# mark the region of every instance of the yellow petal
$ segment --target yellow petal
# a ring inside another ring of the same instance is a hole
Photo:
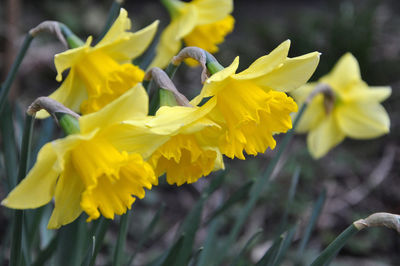
[[[82,210],[80,206],[81,196],[82,191],[83,193],[84,187],[83,182],[74,170],[72,165],[65,168],[58,181],[56,186],[55,193],[55,207],[50,218],[48,225],[48,229],[57,229],[62,226],[72,222],[81,214]]]
[[[270,53],[266,55],[259,58],[255,61],[245,70],[235,75],[234,79],[250,79],[259,77],[264,75],[270,72],[281,65],[287,57],[290,46],[290,40],[286,40],[286,41],[282,43]]]
[[[62,79],[62,73],[69,68],[70,68],[75,65],[78,60],[88,52],[91,48],[90,46],[92,41],[92,37],[90,36],[84,45],[80,47],[72,49],[70,49],[62,53],[58,54],[55,55],[55,60],[54,58],[55,66],[57,71],[57,75],[56,80],[60,82]]]
[[[174,19],[165,29],[161,34],[160,41],[156,49],[156,55],[148,69],[155,67],[165,68],[173,57],[178,53],[182,45],[182,38],[187,34],[191,32],[196,25],[197,13],[193,6],[187,5],[188,6],[182,14],[178,19]]]
[[[86,133],[91,131],[100,125],[104,128],[112,124],[120,122],[125,120],[137,118],[141,118],[146,116],[148,111],[148,97],[142,85],[140,83],[134,87],[117,99],[104,107],[104,108],[97,112],[82,116],[80,119],[80,128],[82,133]]]
[[[182,132],[182,127],[190,127],[193,122],[197,121],[202,118],[214,107],[216,103],[214,100],[211,100],[201,107],[188,107],[176,106],[172,107],[164,106],[158,110],[155,117],[147,122],[146,125],[151,128],[152,132],[163,135],[170,135],[176,133],[177,131]],[[201,124],[204,127],[209,126],[213,122]],[[190,133],[189,131],[184,133]]]
[[[126,63],[142,54],[148,47],[152,41],[154,37],[158,27],[159,21],[154,21],[152,24],[134,33],[130,32],[124,32],[119,35],[115,32],[113,38],[109,40],[105,43],[101,42],[97,45],[96,45],[95,49],[100,49],[114,59],[120,63]]]
[[[253,81],[263,88],[267,90],[272,89],[274,90],[287,92],[297,88],[307,82],[307,81],[311,76],[314,72],[319,62],[320,53],[316,52],[313,52],[308,54],[297,57],[292,58],[288,58],[284,61],[282,65],[264,76],[253,79]]]
[[[146,160],[153,152],[167,141],[171,137],[168,135],[159,135],[155,134],[141,122],[137,121],[129,121],[133,124],[119,124],[109,127],[101,132],[100,136],[106,139],[114,146],[120,151],[125,151],[131,153],[133,152],[138,153]],[[132,125],[136,123],[136,125]]]
[[[347,135],[353,138],[360,139],[366,139],[378,137],[389,132],[390,124],[390,120],[388,115],[385,109],[380,104],[376,103],[362,103],[358,104],[344,104],[337,107],[337,111],[338,115],[337,117],[339,125],[342,131]]]
[[[352,88],[352,90],[345,94],[345,99],[343,99],[347,101],[362,102],[381,102],[385,100],[391,95],[392,89],[389,87],[368,87],[365,83],[365,88]]]
[[[120,11],[119,15],[115,21],[102,40],[99,42],[97,46],[101,46],[109,44],[120,39],[124,37],[126,37],[127,31],[131,29],[131,22],[127,15],[128,15],[127,11],[123,8],[121,8]]]
[[[212,23],[216,21],[224,19],[225,17],[233,11],[233,0],[217,0],[219,1],[211,0],[195,0],[190,3],[190,5],[194,5],[197,10],[198,14],[197,24],[200,25],[205,24]]]
[[[202,90],[199,95],[194,98],[190,103],[195,106],[199,104],[204,97],[209,97],[217,94],[219,90],[223,88],[224,87],[224,83],[226,83],[230,82],[230,77],[234,75],[239,65],[239,57],[236,57],[232,63],[231,64],[231,65],[212,75],[211,77],[207,79],[203,86]]]
[[[80,113],[80,106],[82,102],[88,98],[87,91],[84,83],[79,76],[75,72],[72,68],[70,72],[64,81],[57,90],[52,93],[49,97],[61,103],[69,108],[75,112]],[[42,110],[36,113],[36,118],[42,119],[48,117],[49,115],[46,110]]]
[[[335,91],[346,90],[348,85],[354,82],[361,80],[360,70],[359,69],[359,65],[355,57],[351,53],[347,53],[341,57],[332,70],[329,74],[320,79],[320,81],[328,84],[332,86]]]
[[[215,53],[219,51],[218,45],[224,41],[225,36],[233,30],[235,21],[232,16],[228,15],[223,19],[209,24],[199,25],[195,27],[192,31],[183,38],[186,46],[195,46],[203,49],[211,53]],[[196,63],[197,61],[184,60],[189,61],[189,66],[196,66],[197,64],[190,63],[194,61]]]
[[[21,209],[36,208],[44,205],[52,199],[54,192],[55,184],[59,173],[53,168],[57,158],[51,143],[47,143],[39,152],[37,161],[26,177],[10,193],[7,198],[3,200],[1,204],[10,208]]]
[[[319,124],[316,128],[310,131],[307,138],[307,142],[309,151],[312,156],[316,159],[323,157],[327,152],[341,142],[345,137],[344,133],[342,132],[337,123],[335,118],[335,114],[331,112],[331,115],[327,116],[324,121]]]
[[[303,133],[312,130],[318,126],[320,122],[324,120],[326,115],[325,112],[323,100],[323,96],[321,95],[317,95],[307,107],[302,116],[296,128],[296,132]]]

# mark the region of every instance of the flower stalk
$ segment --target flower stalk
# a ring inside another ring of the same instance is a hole
[[[27,241],[22,241],[23,235],[23,217],[24,215],[22,210],[14,210],[14,217],[11,248],[10,255],[10,266],[19,266],[23,254],[21,249],[22,243]],[[18,178],[17,182],[20,183],[26,175],[30,159],[31,148],[32,132],[34,121],[34,116],[26,115],[22,142],[21,149],[21,156],[19,165]]]
[[[365,228],[374,227],[385,227],[396,230],[400,234],[400,215],[388,213],[375,213],[371,215],[366,218],[355,221],[332,242],[328,246],[314,261],[310,266],[321,266],[332,260],[346,243],[350,238],[358,232]]]
[[[75,134],[80,132],[79,125],[79,115],[77,114],[60,103],[48,97],[39,97],[28,107],[27,114],[32,116],[37,112],[43,109],[47,111],[55,120],[57,124],[61,127],[66,135]]]

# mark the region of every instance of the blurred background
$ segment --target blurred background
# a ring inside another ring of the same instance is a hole
[[[273,177],[242,232],[238,245],[243,244],[259,227],[264,230],[262,237],[246,255],[248,262],[257,261],[271,244],[271,240],[279,228],[293,173],[300,166],[301,172],[294,203],[289,212],[289,221],[300,225],[292,246],[296,247],[314,203],[322,191],[326,189],[327,199],[303,258],[304,262],[310,262],[318,253],[353,221],[375,212],[400,213],[400,51],[400,1],[391,0],[272,1],[238,1],[234,2],[235,29],[221,46],[216,58],[225,66],[229,65],[236,56],[240,55],[240,69],[245,69],[257,58],[268,53],[287,38],[292,41],[289,57],[293,57],[317,50],[322,53],[319,66],[311,79],[316,80],[330,70],[341,55],[350,51],[359,61],[363,80],[374,86],[385,85],[392,87],[392,96],[383,104],[391,118],[391,133],[378,139],[364,141],[348,139],[322,159],[314,161],[308,153],[304,136],[296,136],[289,149],[283,156]],[[55,20],[65,23],[82,39],[99,34],[103,27],[112,1],[52,1],[0,0],[0,74],[3,82],[27,31],[45,20]],[[194,184],[180,187],[166,185],[165,181],[147,193],[144,199],[136,202],[133,207],[127,251],[136,247],[139,235],[162,203],[165,210],[153,234],[136,257],[136,265],[144,264],[168,248],[179,224],[197,200],[201,192],[214,177],[210,176]],[[24,109],[37,97],[47,95],[58,87],[53,59],[54,55],[66,49],[52,36],[41,36],[35,39],[23,63],[9,97],[21,119]],[[400,237],[392,230],[375,228],[355,235],[331,265],[400,265]],[[227,170],[224,186],[212,195],[203,214],[205,218],[225,199],[250,179],[262,173],[274,152],[268,151],[262,155],[242,161],[225,159]],[[158,0],[128,1],[124,4],[132,21],[134,31],[147,25],[158,18],[163,29],[169,22],[169,15]],[[189,97],[193,97],[201,89],[200,70],[182,66],[174,78],[178,89]],[[226,211],[223,219],[226,227],[219,234],[224,235],[241,206],[240,202]],[[0,243],[9,225],[7,210],[0,207]],[[47,127],[55,136],[59,136],[53,122],[49,120],[37,122],[38,128]],[[197,235],[196,246],[201,246],[204,241],[208,227],[204,224]],[[106,238],[106,243],[114,243],[118,225],[113,225]],[[35,135],[36,151],[48,140]],[[6,190],[3,182],[0,188],[0,199],[5,198]],[[105,244],[100,255],[106,257],[110,251]],[[20,139],[21,129],[16,126],[17,143]],[[3,181],[5,172],[1,169],[0,176]]]

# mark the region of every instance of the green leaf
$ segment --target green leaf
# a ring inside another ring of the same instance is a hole
[[[292,240],[297,229],[297,226],[295,226],[289,230],[284,238],[283,242],[282,242],[273,262],[273,266],[281,265],[281,263],[285,256],[289,247],[292,242]]]
[[[307,224],[303,238],[301,240],[297,253],[297,259],[300,260],[311,235],[311,233],[317,221],[320,214],[326,198],[326,190],[324,189],[320,194],[318,198],[313,207],[312,213],[309,221]]]
[[[93,252],[91,257],[89,261],[89,266],[94,266],[98,253],[99,252],[104,239],[105,235],[110,223],[110,220],[103,217],[100,217],[97,225],[95,228],[95,233],[96,234],[91,234],[92,237],[94,235],[95,241]]]
[[[249,239],[241,250],[238,254],[233,260],[234,263],[231,265],[238,266],[243,257],[248,250],[249,249],[254,245],[263,231],[262,229],[258,229]]]
[[[243,199],[247,196],[250,189],[254,181],[255,180],[249,180],[244,184],[237,190],[219,207],[214,211],[208,219],[206,223],[208,223],[223,213],[235,204]]]
[[[24,233],[23,225],[23,210],[15,210],[13,220],[12,222],[13,226],[13,230],[11,246],[10,257],[10,266],[19,266],[22,256],[24,252],[26,262],[30,261],[29,255],[30,253],[27,244],[26,236],[22,234]],[[18,177],[18,183],[21,182],[26,175],[31,151],[32,129],[33,129],[34,119],[32,116],[26,115],[23,135],[21,149],[21,156],[19,164]],[[23,252],[21,250],[22,245],[24,245]]]
[[[216,251],[216,246],[217,232],[219,228],[221,223],[220,218],[217,218],[212,220],[208,229],[208,232],[207,236],[202,253],[200,255],[199,260],[197,266],[205,266],[210,265],[214,257],[215,249]]]
[[[28,33],[25,37],[24,41],[19,51],[17,56],[12,65],[11,69],[6,78],[6,79],[0,88],[0,112],[2,111],[4,107],[7,100],[8,94],[11,86],[14,80],[19,68],[34,37],[30,34]]]
[[[3,147],[4,153],[3,152],[4,159],[7,178],[7,183],[8,191],[15,187],[17,183],[18,155],[16,142],[11,108],[8,102],[6,102],[3,111],[1,112],[0,123],[0,127]]]
[[[279,236],[273,243],[271,247],[267,250],[261,259],[257,262],[255,266],[261,266],[272,265],[280,248],[281,244],[283,240],[283,236]]]
[[[173,244],[170,249],[163,253],[162,255],[152,262],[147,265],[150,266],[165,266],[176,265],[174,264],[177,259],[180,250],[184,242],[185,235],[181,235],[177,241]]]
[[[193,248],[196,233],[200,225],[201,217],[203,206],[206,197],[203,197],[198,200],[193,208],[186,217],[181,227],[181,234],[185,236],[184,242],[181,249],[179,251],[179,255],[175,263],[170,265],[179,266],[186,266],[190,258]]]
[[[163,202],[160,208],[159,208],[149,224],[144,231],[144,232],[140,238],[138,243],[127,265],[131,265],[137,253],[141,248],[146,241],[148,240],[160,218],[164,212],[165,208],[165,204]]]
[[[296,168],[292,176],[290,189],[289,190],[288,197],[284,211],[284,212],[281,223],[280,224],[280,228],[279,232],[282,232],[286,230],[286,227],[288,222],[288,218],[293,201],[295,194],[297,186],[299,180],[300,172],[300,167],[296,167]]]
[[[115,249],[113,265],[118,266],[122,265],[122,258],[126,240],[128,231],[129,217],[130,211],[126,211],[128,212],[121,216],[120,221],[117,243]]]
[[[331,260],[335,257],[340,250],[354,234],[356,234],[359,230],[352,224],[335,239],[312,263],[311,266],[323,266],[328,265]]]
[[[277,147],[278,151],[270,162],[267,168],[263,174],[256,179],[252,186],[249,194],[249,198],[239,215],[235,222],[227,240],[224,245],[220,250],[219,254],[220,256],[216,263],[218,266],[231,248],[232,245],[237,238],[245,222],[249,216],[256,203],[265,187],[283,152],[290,141],[293,135],[293,133],[303,113],[307,106],[307,104],[303,104],[300,110],[293,123],[293,126],[291,130],[287,132],[285,136],[279,146]]]
[[[57,248],[58,242],[58,235],[56,236],[54,236],[50,243],[42,250],[39,253],[36,259],[33,263],[32,266],[40,266],[45,265],[46,261],[48,261],[54,253]]]
[[[86,223],[82,214],[78,219],[71,223],[63,226],[59,230],[59,243],[57,253],[57,265],[62,266],[75,265],[79,265],[83,259],[85,251],[89,241],[89,237]]]

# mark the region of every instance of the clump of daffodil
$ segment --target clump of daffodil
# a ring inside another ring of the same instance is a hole
[[[125,121],[124,125],[132,125],[134,129],[133,133],[137,132],[137,128],[146,128],[147,132],[144,134],[151,137],[148,138],[163,139],[163,144],[159,146],[156,150],[148,154],[148,162],[153,166],[156,176],[160,176],[165,173],[168,184],[176,184],[179,186],[185,183],[193,183],[203,176],[209,175],[212,171],[224,168],[222,156],[218,148],[217,137],[220,131],[220,126],[206,117],[206,116],[214,106],[212,102],[206,104],[201,107],[194,107],[189,105],[187,99],[181,94],[177,90],[173,84],[163,71],[159,69],[152,69],[153,78],[161,87],[168,88],[170,91],[163,90],[164,94],[161,95],[161,103],[165,106],[160,107],[154,116],[150,116],[143,120]],[[177,101],[171,92],[179,94],[180,101]],[[131,149],[128,145],[127,150]],[[138,137],[132,136],[132,139]]]
[[[212,171],[224,168],[222,156],[218,148],[215,136],[219,130],[219,126],[214,122],[205,118],[210,106],[196,107],[175,106],[171,107],[165,106],[160,108],[153,119],[146,124],[152,128],[152,132],[158,135],[168,136],[168,140],[151,155],[149,162],[154,168],[156,175],[159,176],[165,173],[168,184],[176,184],[179,186],[185,183],[192,183],[197,181],[200,177],[209,175]]]
[[[115,214],[122,215],[130,208],[136,197],[143,198],[145,194],[144,188],[150,189],[157,181],[152,168],[144,159],[140,152],[132,152],[128,154],[123,148],[125,144],[120,126],[122,120],[135,117],[139,119],[147,115],[147,94],[140,84],[98,112],[80,117],[79,122],[80,132],[68,136],[48,143],[40,150],[37,161],[25,179],[3,200],[1,204],[10,208],[21,209],[37,208],[46,204],[54,198],[55,206],[47,228],[56,229],[75,220],[84,211],[88,216],[87,222],[97,218],[101,215],[112,220]],[[151,144],[144,144],[140,141],[136,144],[138,150],[151,150],[157,142],[154,137]],[[115,135],[121,136],[116,140]],[[132,143],[134,139],[127,142]]]
[[[156,50],[156,56],[150,67],[157,67],[164,68],[168,64],[172,57],[178,53],[182,46],[182,39],[186,46],[197,46],[213,54],[218,51],[218,44],[222,43],[226,35],[233,30],[234,22],[234,18],[230,14],[233,9],[233,0],[220,0],[216,1],[210,0],[194,0],[190,2],[185,2],[177,0],[161,0],[169,11],[171,18],[171,23],[166,27],[161,36],[159,45]]]
[[[128,31],[131,27],[131,22],[128,17],[125,9],[121,9],[120,14],[110,29],[101,41],[93,47],[91,46],[92,36],[88,38],[85,44],[76,48],[68,50],[55,56],[55,64],[57,72],[57,81],[62,81],[62,73],[69,68],[69,74],[61,85],[50,97],[60,102],[74,111],[86,114],[94,112],[99,110],[112,101],[116,99],[143,79],[145,73],[140,68],[130,63],[145,50],[152,40],[157,29],[158,21],[141,30],[134,33]],[[44,116],[46,112],[42,111],[38,116]]]
[[[245,70],[237,74],[235,73],[238,67],[239,61],[238,56],[230,66],[219,71],[207,79],[199,96],[192,100],[192,105],[198,105],[203,98],[212,97],[208,102],[215,102],[213,108],[207,116],[221,126],[225,133],[220,135],[219,148],[223,154],[231,158],[236,157],[240,159],[245,159],[243,151],[248,154],[255,155],[262,153],[269,147],[273,149],[276,144],[272,134],[287,132],[292,126],[290,114],[297,111],[297,105],[291,97],[287,96],[285,92],[290,91],[304,84],[314,72],[319,61],[319,53],[315,52],[292,58],[287,57],[291,41],[285,41],[269,54],[258,59]]]
[[[299,104],[303,104],[311,93],[317,86],[325,88],[324,93],[320,93],[313,97],[301,119],[297,128],[298,132],[308,132],[307,141],[309,151],[314,158],[319,158],[323,156],[331,149],[343,141],[346,136],[356,139],[368,139],[378,137],[389,132],[390,122],[389,117],[386,111],[380,103],[389,97],[391,93],[391,87],[369,87],[361,78],[359,65],[355,57],[352,54],[348,53],[341,57],[330,73],[322,77],[318,82],[307,84],[292,92],[293,96]]]

